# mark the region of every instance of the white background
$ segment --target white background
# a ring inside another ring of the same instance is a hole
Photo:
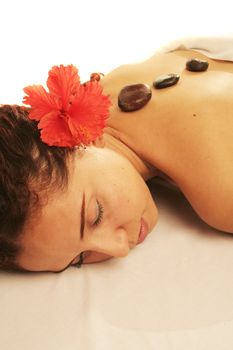
[[[122,1],[100,0],[96,1],[86,0],[59,0],[35,1],[31,0],[5,1],[0,0],[0,41],[1,45],[0,64],[0,103],[21,103],[23,95],[23,86],[37,84],[45,84],[48,71],[53,65],[66,64],[72,63],[78,67],[81,79],[84,82],[92,71],[100,71],[106,73],[118,65],[143,59],[152,54],[158,46],[179,37],[191,35],[222,35],[233,33],[231,2],[224,0],[220,1],[200,0],[172,1],[128,0]]]

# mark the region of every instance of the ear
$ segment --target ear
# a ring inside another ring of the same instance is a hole
[[[105,145],[105,141],[103,136],[101,136],[97,138],[93,143],[93,145],[99,148],[103,148]]]

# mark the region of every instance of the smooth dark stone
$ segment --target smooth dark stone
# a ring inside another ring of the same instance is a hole
[[[171,86],[177,84],[178,80],[179,82],[180,76],[177,74],[166,74],[168,75],[163,75],[156,78],[156,79],[153,83],[154,88],[159,89],[166,88]]]
[[[192,58],[186,62],[186,69],[193,72],[202,72],[207,70],[209,65],[208,61],[198,59],[194,58]]]
[[[151,98],[152,94],[151,88],[148,85],[144,84],[133,84],[131,85],[126,85],[120,92],[118,96],[118,105],[122,111],[129,112],[134,111],[140,109],[146,105]]]

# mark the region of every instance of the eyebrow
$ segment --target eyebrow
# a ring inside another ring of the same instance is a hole
[[[83,193],[83,195],[81,209],[80,218],[81,216],[80,225],[80,236],[81,240],[83,240],[85,225],[85,193]]]
[[[83,193],[81,208],[80,217],[81,221],[80,219],[80,239],[83,240],[85,225],[85,193]],[[72,261],[75,259],[72,259],[72,260],[67,266],[62,269],[58,271],[51,271],[57,273],[58,273],[62,272],[68,268],[70,265],[71,267]]]

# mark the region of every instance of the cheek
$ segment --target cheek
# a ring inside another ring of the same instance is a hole
[[[149,191],[147,186],[145,182],[137,172],[133,169],[124,168],[122,165],[117,168],[113,167],[109,170],[107,174],[105,173],[101,180],[101,186],[95,185],[99,189],[98,194],[100,198],[104,195],[104,202],[106,202],[109,209],[114,216],[128,217],[135,213],[135,214],[140,213],[142,209],[146,206],[149,198]]]
[[[131,192],[129,193],[127,192],[123,194],[121,193],[117,193],[116,197],[112,204],[112,216],[116,223],[120,222],[119,221],[123,222],[127,222],[136,219],[138,219],[138,216],[143,212],[141,211],[145,209],[146,202],[142,196],[136,191]]]

